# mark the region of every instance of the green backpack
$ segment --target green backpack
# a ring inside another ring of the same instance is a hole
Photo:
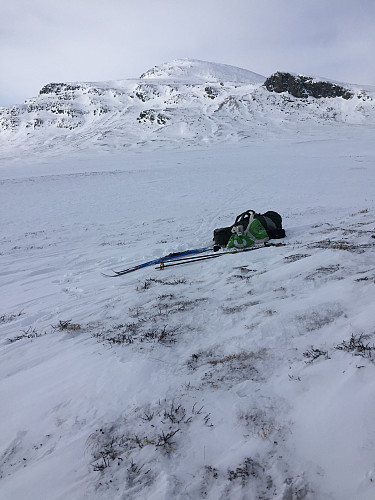
[[[266,230],[258,219],[254,217],[255,213],[254,211],[248,211],[238,216],[231,229],[232,235],[231,235],[227,244],[227,249],[240,249],[247,248],[255,244],[264,243],[269,240],[269,237]]]
[[[214,239],[215,245],[222,248],[226,247],[231,248],[246,248],[255,244],[264,242],[270,239],[278,239],[286,237],[285,232],[282,226],[282,217],[276,211],[268,211],[262,214],[256,213],[251,210],[249,210],[239,215],[238,215],[233,225],[228,227],[220,228],[214,230]]]

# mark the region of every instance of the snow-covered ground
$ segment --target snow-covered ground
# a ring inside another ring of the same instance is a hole
[[[354,126],[310,130],[307,134],[226,145],[100,153],[81,152],[40,159],[3,160],[0,169],[1,212],[0,409],[0,498],[5,500],[150,499],[189,499],[369,500],[375,498],[375,312],[375,182],[373,128]],[[213,229],[232,224],[236,215],[247,209],[279,211],[287,234],[284,245],[161,270],[151,267],[113,280],[100,273],[122,268],[175,251],[211,245]]]

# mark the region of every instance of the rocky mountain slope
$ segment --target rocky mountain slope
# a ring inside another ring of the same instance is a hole
[[[276,134],[308,128],[312,122],[318,125],[375,123],[374,88],[334,83],[288,73],[276,73],[268,78],[246,70],[225,65],[193,60],[178,60],[152,68],[137,79],[94,83],[51,83],[44,86],[37,97],[26,100],[25,104],[0,109],[0,154],[7,156],[16,146],[18,153],[35,150],[41,153],[61,147],[70,150],[83,147],[104,149],[127,148],[158,142],[173,145],[229,141],[234,142],[248,138],[259,138],[267,127],[267,133]]]

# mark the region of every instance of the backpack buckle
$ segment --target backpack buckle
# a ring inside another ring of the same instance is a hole
[[[231,231],[239,236],[242,236],[244,232],[244,229],[242,225],[235,225],[237,226],[233,226]]]

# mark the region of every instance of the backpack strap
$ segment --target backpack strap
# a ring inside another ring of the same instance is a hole
[[[248,210],[237,216],[235,221],[231,228],[232,233],[236,233],[239,234],[245,232],[252,220],[253,220],[255,213],[253,210]]]

